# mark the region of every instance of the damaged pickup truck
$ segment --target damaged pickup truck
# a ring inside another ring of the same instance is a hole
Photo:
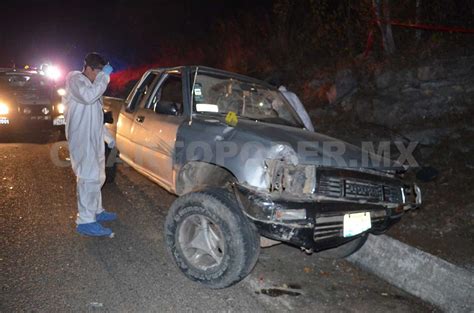
[[[139,172],[178,197],[170,208],[165,224],[165,240],[173,260],[186,276],[211,288],[225,288],[245,278],[252,270],[258,259],[261,244],[284,242],[310,252],[324,253],[337,257],[344,257],[354,252],[363,245],[369,233],[380,234],[400,220],[406,210],[415,208],[421,204],[421,195],[418,186],[404,183],[401,178],[406,168],[394,162],[368,153],[354,146],[324,135],[306,130],[291,106],[276,88],[256,79],[207,67],[184,66],[182,67],[153,69],[146,72],[133,89],[127,99],[104,98],[104,110],[113,112],[115,123],[108,126],[116,141],[117,153],[121,159]],[[108,167],[110,176],[115,167]]]

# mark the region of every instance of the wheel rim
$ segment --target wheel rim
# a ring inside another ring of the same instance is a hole
[[[185,258],[191,265],[201,270],[205,270],[220,265],[224,256],[225,241],[219,226],[206,216],[199,214],[194,214],[185,218],[179,227],[178,236],[178,242]]]

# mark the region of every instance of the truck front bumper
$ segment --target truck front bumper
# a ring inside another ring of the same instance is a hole
[[[4,128],[21,131],[26,130],[34,129],[45,130],[51,130],[49,129],[64,127],[65,123],[64,115],[55,116],[49,115],[44,116],[26,116],[28,117],[20,116],[0,116],[0,128]]]
[[[413,188],[416,193],[416,203],[392,204],[350,202],[324,198],[302,200],[282,199],[274,199],[264,194],[254,192],[241,185],[235,185],[234,191],[240,206],[249,219],[253,221],[261,235],[271,239],[284,242],[314,251],[319,251],[335,247],[350,241],[368,232],[375,234],[383,233],[400,220],[405,210],[417,207],[421,204],[421,194],[418,187]],[[360,213],[366,216],[367,228],[357,233],[347,234],[347,219]]]

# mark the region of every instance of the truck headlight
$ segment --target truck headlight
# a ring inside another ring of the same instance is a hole
[[[316,169],[315,165],[294,165],[282,160],[268,160],[266,161],[270,192],[277,191],[281,193],[283,192],[297,195],[314,193],[316,188]]]
[[[51,79],[56,80],[60,78],[61,76],[61,70],[56,66],[51,65],[47,64],[43,64],[45,65],[42,65],[42,70],[45,76],[46,76]]]
[[[297,209],[289,210],[291,209],[286,210],[277,208],[275,211],[274,218],[277,220],[287,220],[285,221],[292,220],[305,220],[306,218],[306,209]]]
[[[61,96],[65,96],[66,94],[66,90],[63,88],[61,88],[57,90],[58,95]]]
[[[65,106],[61,103],[59,103],[56,107],[57,112],[60,114],[64,114],[65,108]]]
[[[3,102],[0,102],[0,115],[7,115],[9,112],[9,108],[7,104]]]

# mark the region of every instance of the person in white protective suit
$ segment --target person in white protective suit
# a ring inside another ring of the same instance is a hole
[[[281,86],[280,85],[279,90],[288,101],[296,112],[302,121],[306,129],[310,131],[315,132],[314,127],[308,114],[300,100],[296,94],[287,90],[285,86]]]
[[[76,230],[81,234],[89,236],[113,236],[112,230],[102,226],[100,222],[112,221],[118,218],[115,213],[105,211],[102,204],[101,188],[105,181],[105,141],[111,149],[115,143],[104,126],[104,118],[102,97],[108,85],[112,68],[103,57],[96,53],[91,53],[86,56],[83,71],[73,71],[68,74],[66,80],[66,95],[64,96],[66,125],[66,137],[68,141],[72,168],[77,178],[77,200],[78,212],[76,222]]]

